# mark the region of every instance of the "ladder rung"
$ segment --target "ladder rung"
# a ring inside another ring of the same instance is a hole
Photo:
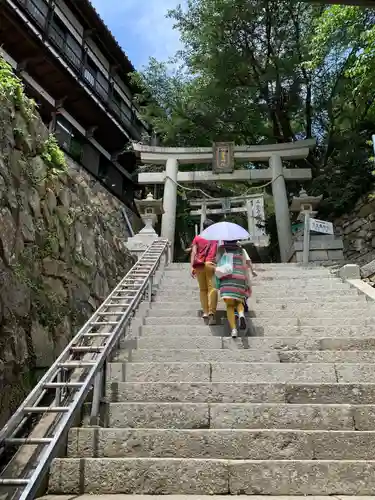
[[[109,332],[102,332],[104,333],[98,332],[90,332],[82,334],[84,335],[82,336],[86,337],[107,337],[111,335],[113,334]]]
[[[89,352],[97,353],[102,351],[104,347],[105,346],[72,346],[71,349],[71,351],[76,352],[91,353]]]
[[[65,362],[61,363],[60,362],[58,366],[61,368],[80,368],[91,367],[95,365],[97,363],[94,361],[71,361],[69,362]]]
[[[123,315],[125,311],[114,311],[110,312],[98,312],[98,316],[118,316]]]
[[[83,383],[75,382],[56,382],[52,383],[47,383],[43,385],[43,388],[49,389],[60,388],[81,388],[83,385]]]
[[[53,438],[7,438],[9,439],[5,439],[5,443],[9,445],[30,445],[47,444],[51,443],[52,439]]]
[[[129,306],[130,303],[121,303],[117,304],[109,304],[105,306],[108,307],[112,307],[110,308],[115,307],[125,307]]]
[[[7,478],[2,478],[4,479],[0,479],[0,485],[7,486],[25,486],[29,484],[29,479],[25,479]]]
[[[59,413],[68,412],[70,408],[66,407],[25,407],[23,412],[30,413],[41,413],[39,412],[46,413]]]
[[[92,322],[91,325],[118,325],[119,322],[114,321],[110,322],[112,321],[94,321],[96,322]]]

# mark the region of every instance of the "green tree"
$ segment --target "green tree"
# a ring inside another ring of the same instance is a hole
[[[291,0],[189,0],[186,10],[180,6],[169,13],[181,35],[184,49],[177,55],[182,67],[171,73],[166,65],[153,60],[145,71],[134,76],[142,90],[140,101],[146,96],[155,98],[153,104],[144,104],[143,111],[165,145],[209,145],[216,140],[232,140],[238,144],[251,144],[285,142],[311,137],[317,137],[317,148],[307,159],[292,163],[313,168],[314,180],[308,188],[314,193],[324,195],[323,214],[328,217],[350,210],[360,195],[369,191],[372,182],[369,139],[375,129],[373,77],[375,70],[375,35],[374,10],[349,6],[319,6]],[[237,194],[250,186],[229,186],[231,194]],[[203,186],[207,189],[221,190],[223,186]],[[290,186],[295,192],[299,186]],[[257,164],[258,169],[265,165]]]

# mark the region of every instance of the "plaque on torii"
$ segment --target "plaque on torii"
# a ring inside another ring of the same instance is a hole
[[[213,144],[213,160],[212,169],[213,173],[232,173],[234,170],[234,142],[218,142]]]

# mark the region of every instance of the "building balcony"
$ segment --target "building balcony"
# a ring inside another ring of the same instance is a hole
[[[69,37],[53,22],[53,8],[48,5],[42,0],[14,0],[22,9],[38,28],[42,36],[43,41],[49,42],[61,56],[64,61],[74,72],[81,84],[88,87],[106,108],[107,112],[120,121],[129,134],[132,139],[139,140],[145,128],[136,116],[136,110],[131,108],[122,100],[115,96],[116,91],[114,89],[112,80],[100,72],[95,70],[89,62],[84,42],[80,45],[77,40],[70,36]]]

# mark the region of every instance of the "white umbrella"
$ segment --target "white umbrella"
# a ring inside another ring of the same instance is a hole
[[[204,230],[200,235],[203,238],[210,241],[230,241],[245,240],[251,237],[249,233],[245,229],[238,225],[233,223],[227,222],[218,222],[220,223],[213,224]]]

